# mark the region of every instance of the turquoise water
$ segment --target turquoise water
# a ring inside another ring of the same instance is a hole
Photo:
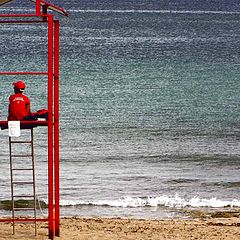
[[[148,10],[134,12],[127,10],[109,11],[89,10],[70,9],[70,18],[61,18],[61,197],[62,211],[64,215],[74,215],[127,216],[153,218],[170,217],[177,215],[178,210],[187,207],[199,208],[203,207],[216,208],[239,206],[239,170],[240,166],[239,123],[239,72],[240,57],[239,53],[240,15],[223,13],[169,12]],[[8,25],[0,28],[2,48],[0,54],[4,61],[0,66],[0,70],[44,70],[46,66],[46,28],[37,26],[12,26]],[[46,129],[39,128],[35,130],[36,140],[37,177],[39,198],[47,200],[46,175],[47,170],[46,153]],[[33,110],[46,107],[46,78],[29,77],[21,77],[28,84],[27,93],[31,98]],[[7,118],[7,99],[12,90],[11,82],[17,78],[1,76],[2,98],[1,118]],[[8,159],[7,132],[3,131],[1,141],[1,171],[8,172]],[[10,198],[9,178],[4,174],[0,174],[1,184],[1,199]]]

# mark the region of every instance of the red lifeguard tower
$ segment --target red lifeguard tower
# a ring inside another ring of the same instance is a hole
[[[47,48],[48,53],[47,60],[47,67],[46,71],[13,71],[0,72],[0,75],[44,75],[47,77],[48,111],[48,120],[44,121],[21,121],[20,125],[22,129],[26,128],[31,130],[31,134],[33,138],[33,128],[41,126],[46,126],[48,129],[48,202],[48,218],[42,218],[31,218],[27,217],[21,218],[15,218],[14,213],[11,219],[0,219],[1,222],[13,222],[13,233],[15,233],[15,222],[35,222],[35,232],[36,230],[36,221],[44,221],[48,222],[49,236],[50,239],[54,239],[55,236],[60,236],[60,217],[59,194],[59,20],[56,20],[54,15],[47,13],[49,9],[64,15],[67,16],[67,12],[63,9],[43,0],[32,0],[35,4],[35,13],[31,14],[0,14],[0,24],[43,24],[47,25]],[[0,128],[8,128],[8,121],[0,121]],[[0,0],[0,6],[8,2],[13,0]],[[17,143],[22,141],[12,141],[9,136],[9,144]],[[14,197],[12,193],[13,212],[14,210]],[[12,157],[10,152],[10,162]],[[11,169],[14,170],[22,170],[20,169]],[[34,170],[34,163],[33,165],[33,172]],[[32,148],[33,146],[32,142],[31,140]]]

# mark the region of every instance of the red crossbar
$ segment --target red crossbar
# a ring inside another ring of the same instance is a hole
[[[48,72],[13,72],[10,71],[6,72],[0,72],[0,75],[48,75]]]
[[[14,222],[12,221],[17,222],[36,222],[34,221],[43,222],[47,222],[48,220],[48,218],[35,218],[37,219],[27,218],[22,219],[20,218],[15,218],[14,220],[12,219],[7,218],[5,219],[0,219],[0,222]]]
[[[11,18],[16,17],[25,17],[23,18],[28,17],[37,17],[35,18],[43,17],[47,17],[50,15],[48,14],[43,14],[39,15],[33,14],[0,14],[0,17],[7,17]]]

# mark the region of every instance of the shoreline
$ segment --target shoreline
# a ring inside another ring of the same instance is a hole
[[[222,239],[227,240],[235,240],[240,239],[240,221],[239,217],[221,218],[198,218],[185,220],[183,219],[155,220],[138,219],[118,218],[110,218],[96,217],[90,218],[82,217],[70,217],[66,218],[61,218],[61,228],[60,230],[61,236],[55,239],[68,240],[80,239],[83,240],[110,240],[138,239],[145,240],[149,239],[158,240],[169,240],[173,239],[182,240],[199,239],[204,240],[218,240]],[[22,223],[16,224],[16,234],[12,236],[12,228],[11,223],[4,223],[0,222],[0,240],[14,239],[23,240],[31,239],[42,240],[48,239],[48,227],[47,223],[37,223],[38,235],[34,237],[34,224]]]

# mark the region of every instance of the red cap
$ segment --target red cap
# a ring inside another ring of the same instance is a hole
[[[15,88],[20,89],[25,89],[26,86],[24,82],[22,81],[17,81],[19,82],[14,82],[13,84]]]

